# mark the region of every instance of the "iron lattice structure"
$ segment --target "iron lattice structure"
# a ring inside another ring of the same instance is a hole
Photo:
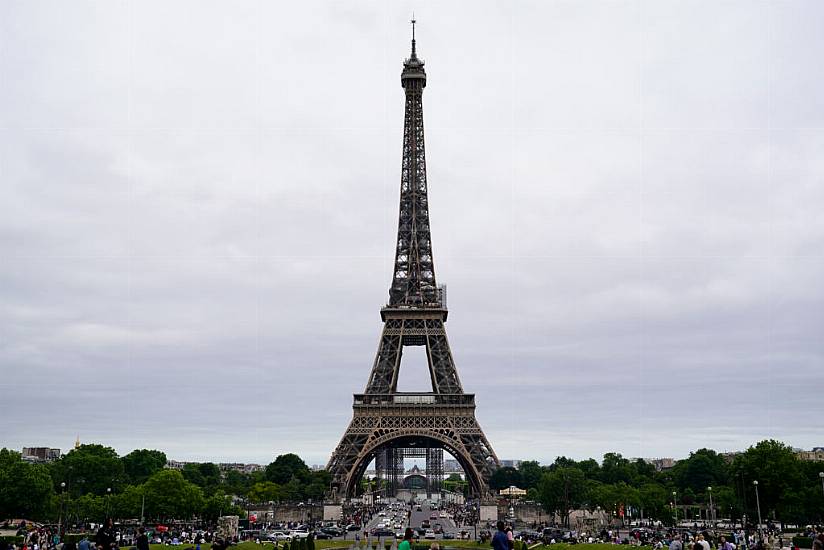
[[[426,84],[425,63],[416,56],[414,26],[411,55],[404,63],[400,80],[406,96],[397,246],[388,304],[380,310],[384,325],[377,353],[365,392],[354,396],[353,418],[326,466],[333,478],[330,496],[335,500],[355,496],[362,475],[373,458],[388,487],[394,490],[399,487],[398,471],[403,472],[403,449],[428,449],[427,454],[427,475],[431,464],[433,478],[428,477],[428,491],[439,490],[443,475],[443,449],[453,455],[464,469],[472,495],[484,499],[489,496],[488,481],[500,463],[475,417],[474,395],[464,393],[452,356],[445,329],[447,317],[445,290],[436,284],[429,218],[424,137],[422,93]],[[403,349],[407,346],[425,346],[432,388],[430,393],[406,393],[396,391]]]

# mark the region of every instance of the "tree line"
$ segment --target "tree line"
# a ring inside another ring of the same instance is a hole
[[[0,448],[0,518],[23,518],[55,521],[59,516],[74,521],[97,522],[107,517],[140,519],[142,514],[146,520],[186,519],[196,517],[214,522],[219,515],[244,515],[243,509],[236,504],[238,496],[244,503],[291,502],[322,499],[330,483],[330,475],[324,471],[313,471],[295,454],[280,455],[261,471],[246,473],[234,470],[223,471],[212,462],[185,464],[181,470],[166,469],[167,457],[162,451],[139,449],[120,457],[113,448],[97,444],[79,445],[56,461],[46,464],[25,462],[18,452]]]
[[[577,461],[562,456],[546,467],[534,461],[522,462],[518,468],[499,468],[492,477],[491,485],[495,490],[515,485],[528,491],[527,498],[539,503],[547,513],[556,513],[567,522],[570,510],[599,508],[610,514],[639,517],[671,523],[676,515],[674,504],[678,505],[678,518],[694,520],[695,515],[683,518],[688,508],[707,510],[711,497],[716,517],[741,521],[746,513],[748,521],[756,522],[758,515],[754,481],[758,481],[758,496],[763,520],[801,524],[821,523],[824,518],[824,496],[820,472],[824,470],[824,463],[800,460],[790,446],[774,440],[764,440],[736,455],[730,460],[710,449],[698,449],[669,469],[657,472],[654,466],[640,459],[630,460],[617,453],[606,453],[600,463],[593,459]]]

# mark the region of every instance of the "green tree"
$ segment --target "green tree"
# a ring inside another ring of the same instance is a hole
[[[273,462],[266,466],[265,473],[265,478],[269,481],[282,485],[288,483],[294,476],[300,480],[307,480],[310,476],[310,471],[308,467],[301,458],[294,454],[288,453],[289,454],[279,455]]]
[[[512,467],[502,467],[495,470],[490,479],[490,488],[498,490],[504,489],[510,486],[515,486],[520,487],[522,483],[520,472],[516,469]]]
[[[142,484],[152,475],[165,467],[167,460],[165,453],[155,450],[138,449],[140,450],[135,450],[121,458],[126,478],[129,483],[136,485]]]
[[[691,453],[689,457],[676,463],[671,472],[672,477],[681,490],[691,489],[695,493],[703,493],[707,487],[726,485],[728,477],[728,466],[723,457],[714,451],[704,448]]]
[[[241,496],[246,495],[252,485],[251,476],[236,470],[228,470],[225,475],[223,481],[223,487],[228,494],[241,495]]]
[[[651,482],[641,486],[639,490],[640,506],[643,510],[645,517],[661,520],[668,520],[672,515],[669,507],[670,493],[662,485]]]
[[[142,488],[145,495],[145,512],[147,517],[163,521],[169,519],[188,519],[201,511],[204,502],[203,493],[198,486],[186,480],[180,472],[175,470],[161,470],[148,479]]]
[[[20,454],[3,448],[0,452],[0,518],[12,518],[16,517],[35,518],[43,518],[51,505],[54,494],[52,480],[46,467],[42,465],[28,464],[22,460]]]
[[[570,510],[576,508],[582,504],[586,495],[586,485],[583,473],[580,469],[573,467],[559,467],[543,475],[538,485],[538,498],[544,509],[549,513],[557,512],[561,515],[563,524],[568,526]]]
[[[625,458],[619,453],[608,453],[604,455],[601,467],[600,479],[603,483],[610,484],[614,484],[620,482],[631,484],[634,482],[634,469],[629,460]]]
[[[265,481],[254,484],[249,490],[247,494],[247,497],[250,502],[257,503],[263,503],[283,500],[284,496],[283,491],[281,486],[275,483],[269,481]]]
[[[219,516],[231,515],[244,516],[246,511],[232,503],[232,498],[224,493],[220,489],[209,497],[205,499],[201,514],[201,518],[212,524],[216,524]]]
[[[114,518],[129,519],[139,519],[140,515],[143,495],[143,486],[129,485],[124,488],[119,494],[104,498],[109,498],[110,515]]]
[[[526,489],[537,488],[539,482],[544,472],[544,470],[537,461],[524,461],[520,463],[518,470],[519,470],[523,486],[521,488]]]
[[[771,517],[774,512],[780,519],[784,516],[783,512],[790,512],[793,507],[790,496],[804,489],[804,479],[802,465],[790,447],[778,441],[772,440],[764,440],[735,457],[731,468],[734,479],[748,506],[747,514],[751,517],[757,517],[755,491],[753,483],[757,479],[762,518]]]
[[[72,498],[67,504],[68,512],[69,517],[79,520],[85,523],[92,522],[102,522],[106,516],[106,506],[105,497],[89,493],[76,498]]]
[[[100,495],[107,495],[107,489],[117,492],[124,479],[124,466],[114,449],[97,444],[85,444],[72,450],[61,458],[50,465],[50,470],[55,487],[59,487],[62,482],[66,483],[67,491],[74,497],[89,493]]]

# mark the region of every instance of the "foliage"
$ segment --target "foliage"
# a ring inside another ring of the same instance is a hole
[[[42,465],[30,464],[23,461],[19,453],[3,448],[0,452],[0,518],[19,517],[43,517],[49,509],[54,495],[52,480],[46,467]]]
[[[490,486],[492,489],[499,490],[504,489],[510,486],[515,486],[520,487],[522,483],[520,472],[516,469],[512,467],[502,467],[495,470],[490,479]]]
[[[138,449],[120,458],[123,464],[126,479],[129,483],[137,485],[144,483],[151,476],[165,467],[167,460],[165,453],[155,450]]]
[[[537,461],[524,461],[520,463],[518,470],[520,474],[522,484],[521,488],[528,490],[533,488],[537,488],[539,482],[544,473],[544,471]]]
[[[794,492],[794,488],[802,486],[804,477],[801,464],[790,447],[774,440],[766,440],[760,442],[735,458],[731,467],[732,475],[739,493],[748,505],[747,514],[751,517],[757,517],[755,488],[753,482],[758,481],[758,494],[763,518],[770,517],[774,511],[781,517],[785,516],[784,512],[791,510],[791,501],[787,498]],[[793,520],[797,518],[785,518]]]
[[[579,468],[563,466],[553,469],[542,476],[538,484],[538,498],[545,510],[550,513],[558,512],[561,516],[564,525],[568,525],[570,510],[579,507],[585,500],[587,489],[583,472]]]
[[[74,449],[50,465],[50,471],[55,487],[59,487],[62,482],[66,482],[66,490],[74,497],[90,493],[97,495],[105,495],[110,487],[114,491],[118,491],[124,480],[124,465],[113,448],[97,444],[85,444]]]
[[[271,463],[265,468],[265,478],[269,481],[282,485],[287,483],[294,478],[301,480],[308,479],[310,472],[309,468],[301,458],[294,454],[290,453],[288,454],[280,455]]]
[[[689,457],[676,463],[671,473],[677,485],[683,490],[690,489],[695,493],[702,493],[710,486],[721,486],[726,484],[728,479],[728,466],[723,457],[714,451],[704,448],[691,453]]]
[[[163,470],[153,475],[143,486],[143,490],[146,502],[145,507],[146,517],[162,521],[170,518],[185,519],[191,518],[195,514],[202,509],[204,501],[203,493],[200,487],[186,480],[180,472],[175,470]]]

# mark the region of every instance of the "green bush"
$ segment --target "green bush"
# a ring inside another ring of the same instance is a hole
[[[8,543],[13,543],[18,545],[22,544],[24,540],[24,536],[17,536],[11,535],[13,536],[0,536],[0,541],[2,541]]]
[[[813,543],[813,539],[809,537],[796,536],[792,538],[793,545],[799,548],[812,548]]]

